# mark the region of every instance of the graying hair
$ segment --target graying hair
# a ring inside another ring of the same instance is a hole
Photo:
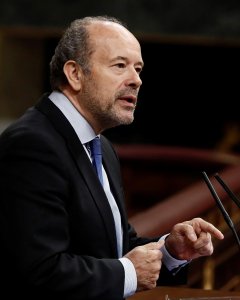
[[[89,33],[87,27],[94,22],[112,22],[117,23],[125,27],[127,26],[116,18],[112,17],[104,16],[96,16],[94,17],[86,17],[81,19],[77,19],[73,21],[64,33],[56,47],[55,52],[51,60],[50,65],[50,81],[52,90],[60,90],[60,86],[67,84],[67,79],[63,71],[64,64],[69,60],[73,60],[77,62],[81,67],[84,74],[90,74],[90,57],[94,50],[89,40]]]

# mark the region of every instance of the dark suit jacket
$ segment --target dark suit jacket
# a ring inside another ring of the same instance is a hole
[[[0,189],[1,193],[0,206],[0,279],[1,293],[4,289],[7,295],[4,299],[13,299],[12,291],[24,299],[45,299],[43,298],[74,300],[86,299],[113,300],[123,299],[124,277],[124,268],[117,258],[116,238],[112,213],[107,199],[84,149],[71,125],[58,108],[44,95],[38,104],[29,110],[3,133],[0,139]],[[118,158],[110,143],[102,136],[103,163],[109,179],[112,192],[116,200],[122,217],[123,235],[123,249],[124,253],[138,245],[146,243],[149,239],[139,238],[132,227],[128,224],[124,206],[124,199]],[[174,284],[184,282],[183,270],[174,278],[163,266],[160,279],[164,284],[169,283]]]

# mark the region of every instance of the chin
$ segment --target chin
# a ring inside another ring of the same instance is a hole
[[[133,115],[130,119],[130,117],[126,118],[122,118],[121,126],[122,125],[127,125],[131,124],[134,120],[134,119]]]
[[[122,112],[123,111],[119,112],[120,111],[116,112],[112,115],[112,120],[114,124],[115,122],[114,126],[124,125],[128,125],[132,123],[134,120],[134,116],[133,112],[128,111]]]

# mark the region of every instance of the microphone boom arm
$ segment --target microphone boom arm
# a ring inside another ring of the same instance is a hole
[[[218,195],[206,173],[207,172],[202,172],[203,176],[204,179],[213,197],[223,216],[227,224],[231,230],[235,238],[240,250],[240,240],[234,225],[230,217],[224,207]],[[223,180],[218,176],[220,175],[215,175],[215,178],[219,181],[222,186],[226,187],[226,184],[223,185]],[[230,196],[229,192],[230,190],[227,186],[227,188],[228,189],[224,188],[225,190],[231,198],[232,199],[234,199]],[[232,192],[231,191],[231,195],[233,195],[236,197]],[[236,204],[235,200],[234,201]],[[240,201],[239,204],[240,206]],[[220,178],[220,182],[219,179]]]

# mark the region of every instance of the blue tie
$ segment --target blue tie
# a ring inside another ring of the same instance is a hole
[[[117,239],[117,245],[118,253],[119,257],[122,257],[122,235],[121,216],[118,207],[114,198],[110,190],[109,184],[105,182],[106,186],[103,185],[102,166],[101,141],[100,143],[100,137],[97,137],[92,140],[86,144],[87,149],[89,152],[92,159],[92,163],[95,169],[101,183],[104,188],[107,197],[112,211],[115,224],[116,233]]]
[[[100,139],[98,136],[91,141],[90,140],[89,145],[91,153],[92,159],[92,163],[95,169],[99,179],[102,185],[103,185],[102,167],[102,161],[101,144]]]

